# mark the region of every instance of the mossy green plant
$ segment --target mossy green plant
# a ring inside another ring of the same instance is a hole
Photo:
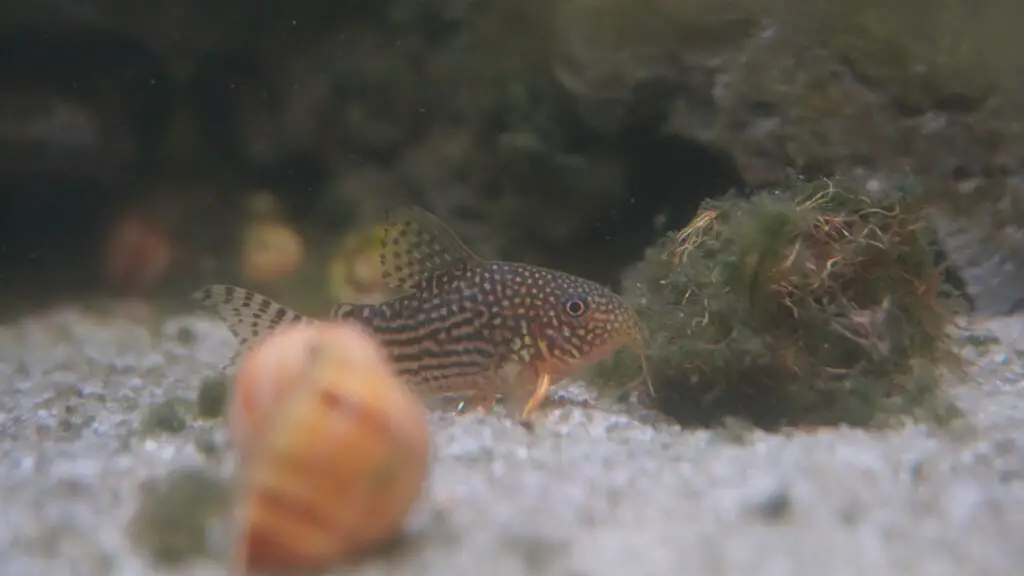
[[[956,416],[956,409],[942,394],[943,371],[960,369],[948,330],[953,317],[941,268],[936,262],[933,235],[921,211],[920,195],[910,186],[874,194],[841,190],[824,181],[802,184],[788,191],[708,199],[688,227],[667,236],[626,277],[626,291],[648,329],[648,361],[655,407],[685,424],[710,425],[728,417],[739,417],[766,428],[844,424],[867,426],[883,425],[909,416],[943,423]],[[625,381],[639,369],[635,358],[618,354],[589,375],[596,382]]]

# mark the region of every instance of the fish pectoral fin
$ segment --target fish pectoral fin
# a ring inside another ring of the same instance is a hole
[[[546,398],[551,385],[551,374],[546,372],[540,373],[536,383],[534,391],[521,412],[520,417],[524,419],[534,410],[540,406]]]
[[[425,279],[437,272],[472,263],[482,263],[481,259],[474,253],[437,217],[423,209],[415,206],[401,206],[390,209],[385,215],[383,236],[380,252],[382,279],[392,289],[416,290]]]

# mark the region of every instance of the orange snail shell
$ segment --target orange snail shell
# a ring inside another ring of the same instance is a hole
[[[237,373],[230,415],[232,436],[240,452],[241,490],[237,518],[238,536],[235,563],[241,569],[315,567],[360,556],[392,539],[400,530],[408,511],[419,497],[427,472],[430,447],[425,409],[396,374],[384,350],[370,334],[352,321],[284,326],[244,355]]]
[[[301,267],[305,257],[305,245],[301,236],[286,223],[272,220],[259,220],[248,224],[244,233],[242,249],[242,274],[247,280],[255,282],[265,282],[277,280],[292,275]]]
[[[165,277],[170,267],[173,251],[167,233],[152,220],[137,211],[124,214],[111,229],[106,238],[103,254],[104,274],[108,283],[117,290],[134,294],[152,287]]]

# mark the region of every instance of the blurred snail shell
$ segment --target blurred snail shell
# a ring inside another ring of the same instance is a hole
[[[305,257],[305,245],[301,236],[290,226],[283,221],[269,220],[258,220],[248,224],[244,233],[242,249],[242,274],[247,280],[255,282],[265,282],[284,278],[296,272],[303,264]]]
[[[380,249],[386,231],[382,225],[376,225],[355,230],[346,235],[333,250],[328,262],[327,273],[330,294],[335,300],[354,303],[377,303],[392,296],[382,276]]]
[[[109,231],[103,249],[104,275],[109,285],[122,292],[137,293],[151,288],[165,277],[169,270],[173,252],[170,239],[164,229],[151,218],[147,217],[139,211],[133,211],[122,216]]]
[[[235,567],[243,571],[267,568],[319,567],[360,557],[392,539],[401,529],[406,515],[420,494],[427,472],[430,447],[425,409],[396,374],[384,350],[369,332],[351,321],[284,325],[242,356],[236,377],[230,417],[233,440],[240,451]]]

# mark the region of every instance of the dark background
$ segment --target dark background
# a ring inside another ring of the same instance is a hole
[[[1019,58],[1006,58],[1019,38],[999,2],[984,3],[957,18],[933,17],[913,4],[777,2],[675,3],[530,2],[449,0],[231,1],[24,0],[0,5],[0,259],[0,306],[6,310],[99,296],[146,296],[182,302],[200,283],[245,281],[235,265],[252,213],[246,202],[258,190],[277,196],[284,219],[308,242],[304,268],[321,269],[331,260],[333,243],[392,204],[415,203],[436,213],[482,256],[526,261],[565,270],[617,287],[622,271],[658,238],[688,222],[702,199],[734,190],[742,193],[785,186],[794,179],[842,176],[854,185],[914,178],[968,231],[967,255],[953,259],[967,267],[976,245],[1005,250],[1019,219],[1019,121]],[[146,276],[146,265],[160,260],[155,245],[173,256],[163,272]],[[114,244],[121,251],[121,274],[109,272]],[[127,221],[135,226],[120,241],[110,238]]]

